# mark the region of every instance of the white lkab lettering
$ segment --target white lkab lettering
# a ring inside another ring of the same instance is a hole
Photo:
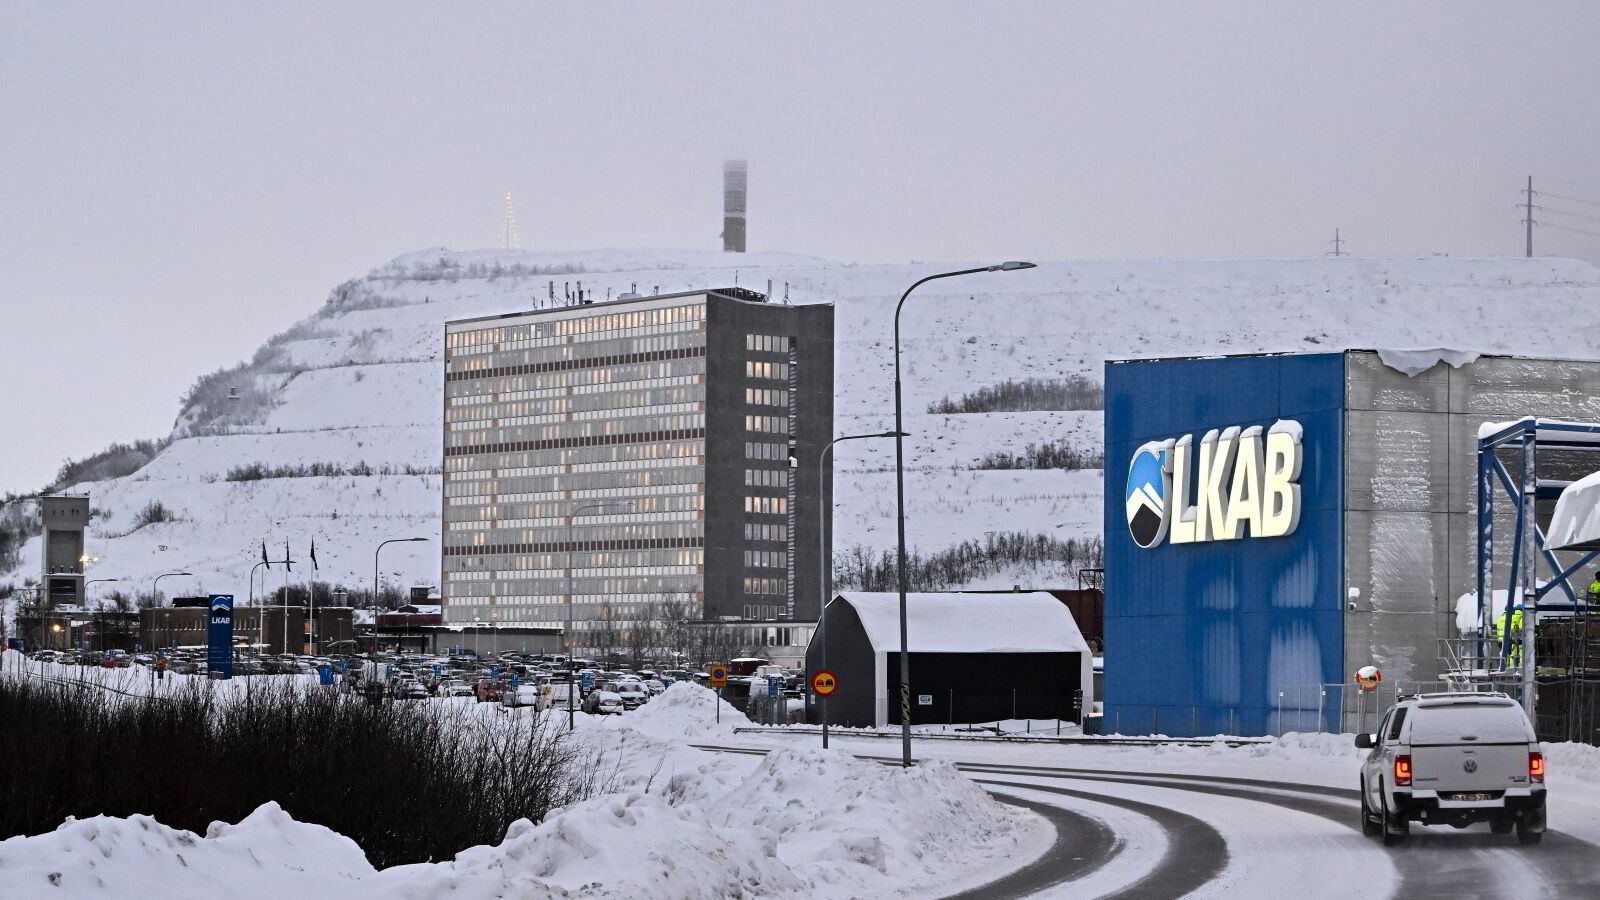
[[[1288,535],[1296,529],[1301,510],[1299,477],[1303,460],[1301,428],[1297,423],[1280,421],[1274,425],[1267,435],[1265,456],[1266,460],[1263,475],[1261,537],[1272,537]]]
[[[1197,452],[1192,435],[1145,445],[1165,453],[1166,501],[1161,511],[1166,539],[1173,545],[1291,535],[1296,530],[1301,512],[1301,488],[1298,482],[1303,462],[1302,429],[1297,422],[1281,420],[1265,431],[1259,426],[1213,429],[1200,438]],[[1136,511],[1151,505],[1129,501],[1130,524]],[[1157,533],[1140,546],[1153,547],[1162,537]]]
[[[1230,492],[1222,528],[1214,533],[1217,540],[1235,540],[1245,537],[1244,528],[1248,524],[1248,536],[1261,536],[1262,522],[1262,509],[1261,504],[1263,460],[1262,431],[1261,426],[1250,426],[1241,432],[1237,440]]]
[[[1169,533],[1169,540],[1175,544],[1194,543],[1198,538],[1197,511],[1191,501],[1189,453],[1192,442],[1191,436],[1185,435],[1175,442],[1170,456],[1172,469],[1172,500],[1169,504],[1169,513],[1172,517]]]
[[[1220,432],[1211,429],[1202,439],[1199,456],[1199,476],[1196,524],[1196,539],[1200,541],[1226,539],[1222,534],[1225,521],[1225,485],[1233,467],[1235,441],[1239,432],[1238,427],[1230,427]]]

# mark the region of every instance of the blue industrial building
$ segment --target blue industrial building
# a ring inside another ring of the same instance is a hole
[[[1346,685],[1355,669],[1375,664],[1389,689],[1438,690],[1442,674],[1454,669],[1449,643],[1462,639],[1457,610],[1476,608],[1478,561],[1478,434],[1483,425],[1527,417],[1592,420],[1600,406],[1600,363],[1451,353],[1347,350],[1327,353],[1113,361],[1105,366],[1105,730],[1183,735],[1353,729],[1357,713]],[[1488,569],[1510,571],[1511,541],[1486,545]],[[1515,504],[1500,503],[1492,509],[1493,531],[1513,534]],[[1548,576],[1564,579],[1581,561],[1552,553]],[[1540,477],[1571,478],[1552,453],[1540,457]]]
[[[1343,641],[1342,545],[1344,357],[1326,354],[1112,362],[1106,366],[1105,456],[1106,682],[1105,727],[1127,733],[1209,734],[1266,732],[1274,729],[1280,689],[1341,681]],[[1140,546],[1128,526],[1129,466],[1141,446],[1190,436],[1196,445],[1212,429],[1257,426],[1264,432],[1280,422],[1297,422],[1301,430],[1300,515],[1290,535]]]

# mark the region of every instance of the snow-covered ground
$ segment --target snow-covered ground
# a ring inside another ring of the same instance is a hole
[[[1548,744],[1551,840],[1531,850],[1476,830],[1414,829],[1413,846],[1390,851],[1358,832],[1352,791],[1362,755],[1348,735],[1290,734],[1262,745],[1143,747],[918,740],[914,769],[878,763],[898,756],[898,745],[837,731],[827,752],[815,735],[734,732],[745,720],[705,688],[679,683],[635,712],[603,718],[578,714],[576,735],[616,774],[605,793],[534,822],[515,822],[499,844],[471,848],[446,861],[373,870],[356,844],[322,826],[299,822],[270,802],[239,823],[215,823],[200,836],[139,816],[68,821],[52,832],[0,841],[0,897],[123,898],[336,896],[350,898],[664,898],[935,897],[985,886],[1030,867],[1090,863],[1078,878],[1043,890],[1044,897],[1090,897],[1189,878],[1198,897],[1281,897],[1287,884],[1301,897],[1566,896],[1557,877],[1599,877],[1600,748]],[[462,700],[429,702],[470,709],[488,722],[537,713]],[[89,670],[87,675],[138,693],[152,683],[127,671]],[[1038,804],[1055,822],[997,799]],[[14,653],[5,655],[9,677],[20,677]]]

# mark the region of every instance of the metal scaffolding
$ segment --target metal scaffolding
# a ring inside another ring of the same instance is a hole
[[[1549,547],[1536,515],[1536,502],[1556,499],[1571,482],[1538,478],[1538,455],[1541,450],[1600,452],[1600,424],[1526,418],[1498,427],[1485,425],[1478,438],[1478,533],[1477,606],[1479,631],[1477,668],[1487,670],[1492,659],[1501,681],[1520,664],[1520,699],[1531,720],[1536,716],[1538,674],[1535,637],[1540,613],[1558,613],[1587,620],[1589,609],[1569,582],[1569,578],[1600,555],[1600,550],[1586,553],[1566,567]],[[1533,603],[1524,603],[1521,634],[1506,628],[1496,655],[1485,645],[1491,620],[1484,616],[1485,608],[1498,602],[1493,592],[1495,551],[1494,506],[1497,494],[1515,504],[1514,526],[1503,608],[1495,614],[1512,623],[1514,609],[1524,597],[1532,596]],[[1516,450],[1518,474],[1513,478],[1498,452]],[[1564,595],[1558,600],[1544,599],[1555,590]],[[1547,577],[1541,583],[1539,563],[1542,559]],[[1593,469],[1600,470],[1600,455],[1596,456]]]

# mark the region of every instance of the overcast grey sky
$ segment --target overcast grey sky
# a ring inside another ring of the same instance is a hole
[[[412,248],[494,246],[503,192],[515,193],[524,247],[716,246],[720,160],[733,155],[752,160],[752,249],[784,249],[843,260],[1320,255],[1338,225],[1356,254],[1520,254],[1517,191],[1530,172],[1576,197],[1600,201],[1600,3],[1566,3],[750,3],[6,3],[0,14],[0,311],[4,340],[0,491],[39,488],[65,457],[169,430],[180,394],[198,374],[246,357],[267,336],[314,309],[332,285]],[[1600,237],[1546,230],[1540,252],[1598,258]]]

